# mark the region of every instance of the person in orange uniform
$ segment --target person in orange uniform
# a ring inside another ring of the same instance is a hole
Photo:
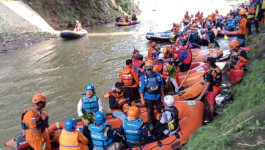
[[[196,100],[198,101],[201,100],[202,96],[207,92],[207,96],[206,98],[208,105],[209,103],[210,115],[209,113],[210,117],[209,120],[206,120],[203,122],[207,123],[212,121],[214,117],[214,110],[215,98],[219,93],[221,91],[220,84],[221,86],[222,77],[222,73],[220,68],[215,64],[216,60],[216,59],[212,57],[208,57],[206,62],[207,66],[211,68],[210,70],[205,73],[203,77],[206,83],[204,86],[204,90],[203,91]]]
[[[152,55],[153,51],[155,51],[156,44],[157,43],[153,42],[151,43],[151,47],[148,51],[148,56],[147,54],[146,59],[152,59]]]
[[[115,89],[108,92],[109,96],[108,99],[109,97],[109,103],[110,109],[121,109],[123,108],[123,104],[125,104],[128,100],[129,99],[127,95],[125,95],[124,91],[122,89],[122,83],[118,82],[116,82],[115,85]]]
[[[76,130],[77,121],[73,118],[69,118],[65,121],[65,125],[64,128],[61,132],[59,139],[60,146],[60,150],[88,150],[88,145],[87,147],[88,140],[80,131]]]
[[[140,97],[138,89],[139,81],[138,75],[132,67],[132,61],[131,59],[127,59],[126,62],[126,66],[122,68],[119,74],[120,78],[120,82],[124,85],[125,93],[129,96],[129,100],[128,102],[130,106],[131,101],[134,100],[139,99]]]
[[[239,12],[239,13],[241,16],[241,18],[239,22],[239,28],[238,32],[237,39],[241,45],[242,46],[244,46],[245,42],[245,35],[248,34],[249,30],[247,27],[247,18],[246,11],[245,9],[241,9]]]
[[[229,77],[232,84],[233,85],[238,84],[236,83],[240,82],[244,75],[244,67],[247,62],[247,55],[245,51],[244,50],[240,50],[240,43],[237,41],[235,40],[230,42],[229,47],[232,50],[232,54],[230,60],[230,73]]]
[[[46,102],[46,98],[43,94],[37,93],[32,97],[32,101],[34,105],[24,111],[21,118],[22,119],[22,123],[21,124],[24,131],[25,129],[25,138],[27,142],[28,140],[29,145],[35,150],[43,150],[42,146],[45,142],[46,143],[45,150],[51,150],[51,148],[50,139],[47,131],[46,128],[48,128],[48,117],[43,108],[45,108]]]

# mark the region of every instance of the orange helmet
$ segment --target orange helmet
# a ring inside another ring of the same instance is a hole
[[[129,108],[128,113],[128,117],[137,118],[139,117],[139,109],[135,106],[133,106]]]
[[[198,24],[194,23],[193,22],[192,27],[196,27],[197,25]]]
[[[32,98],[32,102],[36,104],[36,103],[41,102],[45,102],[46,104],[46,98],[43,94],[39,93],[35,93],[37,94],[34,94]]]
[[[145,62],[145,65],[146,67],[149,66],[153,67],[153,61],[149,60]]]
[[[154,42],[152,42],[151,45],[152,48],[155,48],[156,47],[156,43]]]
[[[240,44],[237,40],[234,40],[230,42],[229,47],[232,51],[233,50],[237,47],[241,45]]]
[[[245,9],[241,9],[239,12],[240,15],[246,15],[246,10]]]
[[[154,65],[153,70],[155,72],[159,72],[159,69],[157,65]]]

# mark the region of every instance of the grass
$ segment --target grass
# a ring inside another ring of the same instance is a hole
[[[258,130],[264,130],[264,128],[259,121],[253,123],[248,120],[250,112],[256,108],[260,104],[265,101],[265,93],[264,95],[265,87],[265,80],[264,76],[265,72],[265,60],[263,59],[257,60],[257,56],[262,55],[257,53],[257,48],[259,43],[264,35],[262,34],[258,34],[260,35],[249,37],[246,43],[248,46],[253,45],[254,48],[248,53],[249,60],[247,65],[249,70],[245,76],[243,80],[237,87],[237,92],[234,96],[235,101],[232,104],[228,105],[226,110],[223,115],[218,118],[212,123],[206,126],[200,127],[190,139],[186,147],[190,150],[216,150],[231,149],[230,144],[237,138],[245,134],[252,134]]]

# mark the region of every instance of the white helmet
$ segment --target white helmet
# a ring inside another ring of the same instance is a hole
[[[164,59],[164,55],[165,54],[161,53],[158,55],[158,59],[162,59],[163,60]]]
[[[164,97],[164,101],[167,106],[173,106],[173,105],[175,101],[175,99],[170,95],[168,95]]]

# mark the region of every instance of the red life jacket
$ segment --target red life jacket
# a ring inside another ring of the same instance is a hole
[[[179,51],[180,53],[180,54],[184,52],[186,49],[187,53],[187,58],[181,58],[183,59],[183,63],[188,64],[190,64],[192,60],[192,56],[190,48],[187,46],[183,46],[185,47],[181,47]]]

